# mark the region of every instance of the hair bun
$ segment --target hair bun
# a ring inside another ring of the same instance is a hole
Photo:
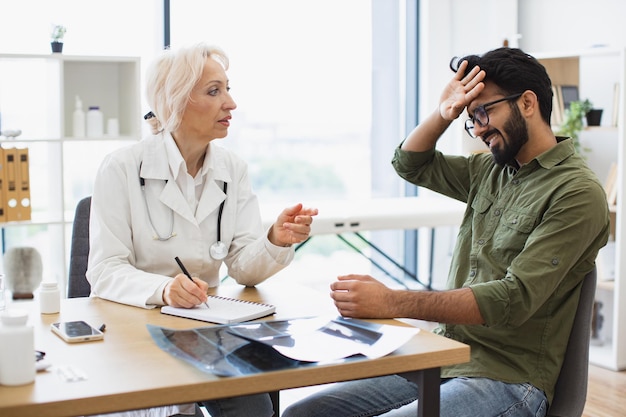
[[[144,120],[147,121],[151,128],[152,133],[155,134],[159,133],[162,129],[161,124],[154,113],[150,110],[148,113],[144,115]]]

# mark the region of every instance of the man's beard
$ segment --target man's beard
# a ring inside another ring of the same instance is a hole
[[[497,147],[491,149],[493,159],[498,165],[503,166],[507,164],[517,165],[515,158],[521,149],[528,141],[528,131],[526,123],[517,105],[511,105],[511,115],[505,124],[503,128],[506,138],[500,133],[502,139],[501,146]]]

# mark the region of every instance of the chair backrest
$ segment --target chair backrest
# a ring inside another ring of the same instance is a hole
[[[555,387],[555,395],[547,413],[547,417],[578,417],[582,416],[586,400],[587,392],[589,357],[589,346],[590,342],[592,313],[595,296],[597,273],[595,268],[585,276],[582,286],[579,303],[573,325],[560,374]]]
[[[86,278],[86,274],[88,262],[89,247],[89,225],[91,201],[91,196],[83,198],[77,205],[73,225],[70,254],[69,278],[68,283],[68,298],[87,297],[90,295],[91,289],[90,285]]]

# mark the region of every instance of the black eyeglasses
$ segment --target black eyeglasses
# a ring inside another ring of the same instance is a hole
[[[465,121],[465,129],[468,134],[473,138],[479,137],[474,133],[475,125],[482,127],[488,126],[489,122],[489,116],[486,108],[505,101],[510,101],[519,98],[523,93],[520,93],[512,95],[490,102],[486,103],[477,107],[474,111],[474,115]]]

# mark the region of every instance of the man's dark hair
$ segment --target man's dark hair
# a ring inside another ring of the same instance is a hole
[[[462,58],[454,57],[450,63],[450,67],[454,72],[458,71],[459,65],[467,59],[468,65],[465,71],[466,76],[477,64],[486,74],[484,81],[491,81],[501,89],[504,95],[510,95],[530,90],[534,92],[538,99],[540,112],[543,120],[549,125],[552,110],[553,96],[551,81],[544,67],[535,58],[516,48],[503,47],[487,52],[481,56],[475,55],[469,55]]]

